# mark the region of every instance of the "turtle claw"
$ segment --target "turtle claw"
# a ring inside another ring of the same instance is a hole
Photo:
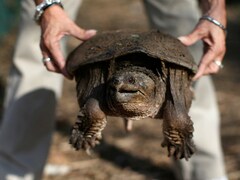
[[[69,143],[72,144],[73,147],[77,150],[82,149],[87,151],[92,148],[96,146],[96,145],[100,143],[101,138],[93,135],[94,136],[85,136],[83,132],[82,132],[78,129],[73,129],[72,132],[71,137],[70,135]]]
[[[184,158],[187,160],[190,158],[195,151],[195,147],[191,139],[192,137],[192,135],[186,137],[182,134],[176,131],[177,130],[173,130],[168,132],[165,131],[164,133],[165,137],[163,143],[162,142],[162,147],[167,147],[168,151],[168,155],[169,157],[172,156],[176,158],[174,159],[180,159]]]
[[[79,129],[77,129],[76,130],[75,125],[72,130],[71,137],[70,135],[69,143],[77,150],[81,149],[82,147],[83,138],[83,134],[80,130],[79,132]]]
[[[86,151],[88,151],[93,148],[98,144],[99,144],[101,139],[102,139],[101,130],[100,128],[99,131],[93,132],[94,131],[89,131],[89,129],[87,128],[81,128],[81,127],[77,122],[73,127],[72,132],[70,137],[69,142],[76,150],[82,149]],[[88,130],[85,131],[81,129],[88,129]]]

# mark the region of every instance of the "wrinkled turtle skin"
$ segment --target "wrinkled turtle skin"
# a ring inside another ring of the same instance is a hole
[[[82,148],[88,150],[100,142],[102,131],[107,123],[106,118],[108,115],[113,116],[118,116],[128,120],[135,120],[147,117],[158,119],[163,119],[163,129],[164,139],[162,146],[168,147],[169,156],[173,156],[178,159],[184,158],[188,160],[194,152],[195,148],[192,139],[194,129],[193,124],[188,114],[192,99],[192,93],[190,89],[191,80],[197,69],[192,57],[185,46],[181,44],[179,40],[156,30],[144,32],[138,31],[119,30],[119,31],[104,32],[100,33],[91,39],[78,46],[69,56],[67,60],[67,71],[74,76],[76,81],[77,98],[80,108],[76,122],[73,127],[70,142],[73,146],[77,150]]]

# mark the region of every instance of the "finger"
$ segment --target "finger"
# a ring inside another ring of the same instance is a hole
[[[203,75],[217,73],[220,69],[220,67],[216,64],[214,62],[210,62],[208,66],[205,70]]]
[[[80,40],[84,40],[83,41],[87,40],[96,35],[97,31],[93,29],[87,30],[82,29],[77,26],[74,26],[74,28],[72,28],[70,34]]]
[[[218,59],[215,60],[210,62],[207,68],[205,69],[204,74],[205,76],[205,74],[209,74],[212,73],[210,74],[216,73],[220,72],[218,71],[222,68],[222,64],[221,61],[223,60],[216,60]]]
[[[64,57],[60,49],[60,45],[59,44],[54,47],[51,47],[51,50],[53,59],[53,63],[55,66],[57,70],[58,68],[58,72],[62,73],[66,78],[70,79],[74,78],[67,72],[66,68],[65,64],[66,66],[66,63]]]
[[[48,71],[60,73],[59,69],[58,68],[54,63],[50,57],[44,56],[43,55],[42,62]]]
[[[51,57],[51,53],[47,50],[46,46],[44,45],[42,37],[41,36],[40,47],[42,54],[43,58],[46,58]]]
[[[195,43],[199,40],[202,39],[203,35],[203,33],[201,33],[197,30],[194,30],[193,32],[187,35],[178,37],[178,38],[184,45],[189,46]]]
[[[66,78],[71,79],[72,79],[72,75],[71,77],[66,70],[65,65],[65,60],[63,55],[61,51],[60,44],[60,40],[59,40],[55,38],[44,38],[49,40],[42,43],[43,54],[48,54],[48,57],[51,57],[52,61],[51,64],[49,63],[46,64],[47,69],[50,71],[55,72],[59,72],[63,74]]]
[[[207,53],[205,57],[203,57],[203,59],[200,65],[197,73],[193,78],[193,80],[196,80],[200,78],[201,76],[209,74],[215,74],[219,72],[219,71],[222,67],[221,63],[223,58],[222,56],[217,56],[216,58],[214,54]]]
[[[48,71],[52,72],[61,73],[61,72],[58,68],[54,63],[53,61],[47,61],[49,62],[45,62],[44,65]]]
[[[51,72],[59,73],[63,74],[66,78],[71,79],[73,79],[73,77],[68,74],[65,68],[64,69],[65,73],[63,73],[53,59],[54,58],[49,58],[51,57],[52,57],[52,56],[48,50],[47,49],[43,42],[44,41],[41,41],[40,46],[40,47],[42,51],[43,58],[48,58],[52,59],[50,61],[44,62],[43,63],[47,70]]]
[[[43,57],[43,63],[48,71],[54,72],[61,73],[60,69],[57,67],[53,60],[53,58],[51,58],[51,54],[50,53],[47,49],[43,42],[43,41],[40,42],[40,46],[42,53]],[[48,58],[50,59],[47,61],[44,60],[45,59]]]
[[[202,76],[210,74],[212,71],[211,67],[206,67],[206,68],[203,73],[196,74],[193,79],[193,81],[195,81],[202,77]]]
[[[222,62],[226,50],[225,50],[224,46],[220,46],[216,45],[213,47],[211,47],[206,50],[206,52],[202,58],[202,59],[199,66],[197,74],[193,77],[193,79],[194,81],[200,78],[201,76],[209,74],[216,73],[220,70],[220,66],[215,63],[216,60]]]
[[[223,66],[218,65],[215,63],[215,59],[214,61],[210,62],[206,68],[202,71],[199,70],[195,76],[193,77],[193,81],[195,81],[201,77],[201,76],[211,74],[215,74],[219,72],[222,67]],[[220,61],[221,60],[216,60],[216,61]]]
[[[214,53],[210,52],[212,51],[210,50],[205,54],[204,54],[201,61],[197,72],[193,79],[194,80],[196,80],[202,76],[203,76],[206,69],[211,59],[212,61],[215,57]]]

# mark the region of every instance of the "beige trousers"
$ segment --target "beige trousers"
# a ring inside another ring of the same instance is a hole
[[[223,156],[220,137],[220,120],[214,87],[212,82],[209,76],[204,76],[195,85],[194,91],[195,97],[190,110],[190,116],[194,123],[194,141],[198,150],[189,161],[182,160],[177,162],[176,171],[179,179],[186,180],[214,180],[227,179],[226,177]],[[185,35],[191,32],[197,23],[201,15],[197,0],[144,0],[147,14],[148,14],[150,23],[152,27],[157,28],[164,32],[171,34],[176,37]],[[197,63],[199,63],[202,53],[202,46],[201,42],[199,42],[189,48]]]
[[[39,46],[40,38],[40,28],[33,20],[35,5],[32,0],[21,0],[21,17],[20,28],[14,54],[13,61],[8,80],[7,95],[5,99],[5,112],[2,120],[0,132],[0,180],[12,180],[25,179],[29,180],[34,179],[41,179],[42,172],[46,161],[49,149],[51,143],[51,139],[54,128],[55,110],[57,99],[61,94],[63,76],[55,73],[48,72],[41,62],[42,57]],[[78,11],[81,0],[62,0],[65,10],[71,18],[75,18],[76,14]]]
[[[53,73],[47,72],[41,61],[41,55],[39,47],[40,29],[32,19],[34,12],[34,5],[32,0],[22,0],[21,23],[19,34],[13,59],[13,63],[8,80],[7,95],[5,99],[5,111],[0,130],[0,180],[12,180],[25,179],[23,180],[41,179],[42,170],[45,164],[51,142],[51,138],[54,127],[55,110],[57,99],[61,94],[63,76]],[[196,97],[191,109],[191,115],[194,122],[195,129],[194,138],[198,151],[188,162],[183,161],[177,162],[180,176],[185,180],[206,180],[216,178],[220,178],[225,176],[223,160],[219,136],[219,116],[213,87],[209,77],[203,77],[196,85],[195,89],[196,93]],[[198,20],[199,15],[196,2],[193,0],[148,0],[144,1],[151,24],[160,29],[176,36],[185,34],[191,31]],[[76,16],[81,0],[63,0],[64,8],[73,19]],[[201,53],[201,45],[197,45],[190,48],[196,59],[200,59]]]

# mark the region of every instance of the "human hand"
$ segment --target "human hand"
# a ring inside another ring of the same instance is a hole
[[[194,30],[189,34],[185,36],[179,37],[180,41],[187,46],[189,46],[193,44],[199,40],[202,40],[204,45],[204,52],[200,62],[198,71],[192,80],[196,80],[202,76],[205,75],[213,73],[217,73],[221,67],[221,63],[225,54],[226,50],[226,32],[215,24],[204,19],[199,21]],[[214,19],[219,19],[224,26],[226,25],[226,18],[224,13],[220,14],[222,12],[218,11],[211,11],[214,13],[208,12],[209,16],[214,17]]]
[[[66,77],[70,79],[72,79],[72,78],[67,72],[65,66],[65,60],[62,52],[60,48],[60,41],[65,35],[69,35],[74,37],[82,41],[88,40],[96,34],[96,30],[85,30],[77,26],[67,15],[62,8],[57,5],[52,5],[52,6],[45,10],[44,14],[42,15],[40,24],[41,28],[41,36],[40,47],[42,52],[43,58],[48,58],[48,57],[52,60],[48,61],[45,61],[44,64],[46,67],[48,71],[54,72],[61,73]]]

